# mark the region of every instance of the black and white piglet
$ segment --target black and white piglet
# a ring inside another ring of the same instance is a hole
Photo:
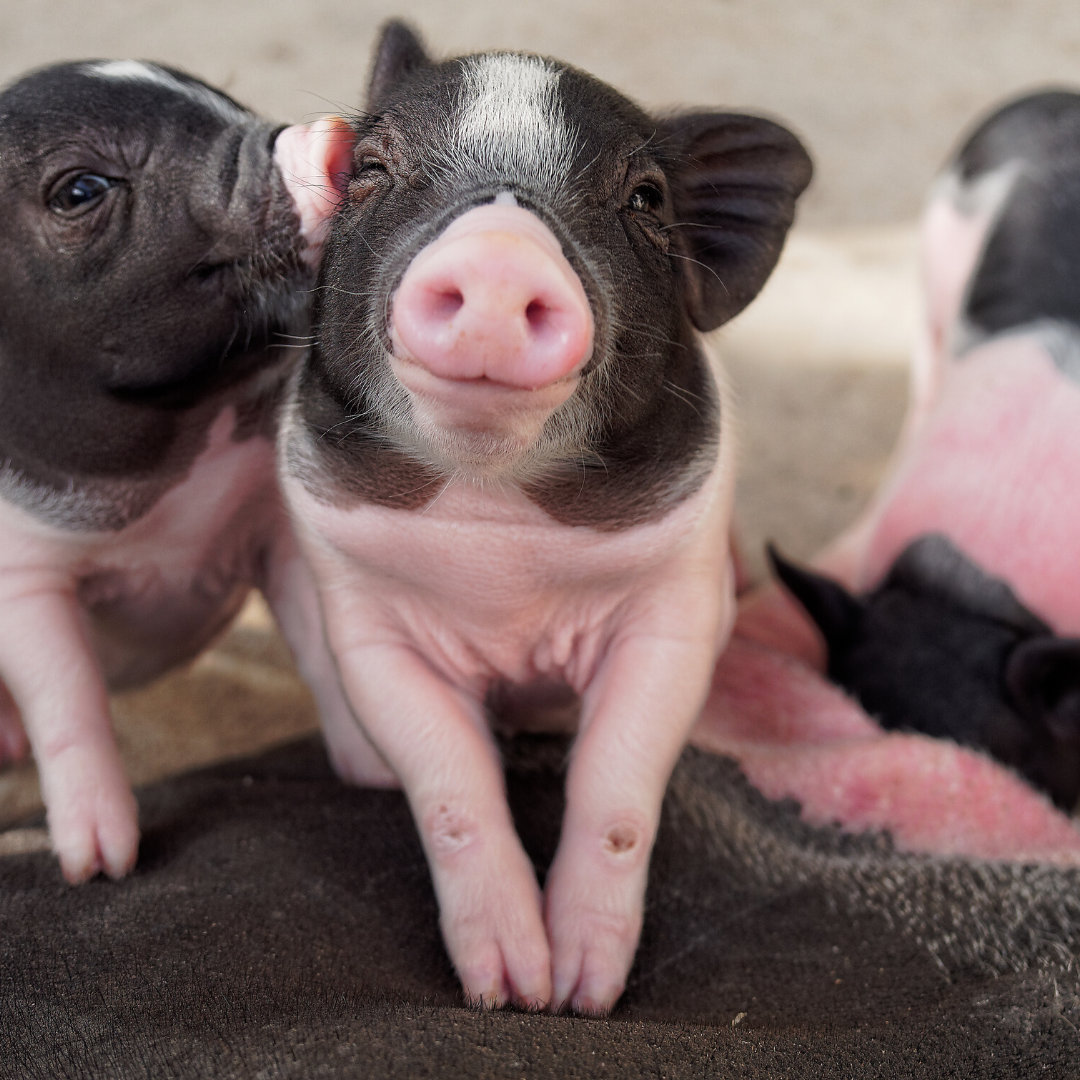
[[[866,711],[887,729],[915,731],[981,749],[1018,771],[1037,787],[1048,792],[1058,806],[1071,811],[1080,796],[1080,639],[1056,637],[1049,626],[1019,602],[1006,582],[986,574],[942,534],[929,534],[910,543],[893,565],[882,584],[865,596],[856,598],[838,582],[792,564],[769,550],[775,573],[818,625],[828,647],[828,676],[853,694]]]
[[[316,309],[316,345],[299,376],[280,442],[284,490],[320,590],[329,641],[361,729],[330,738],[336,758],[358,782],[401,782],[412,805],[432,870],[445,940],[467,993],[477,1000],[602,1011],[617,1000],[636,949],[650,852],[666,782],[700,708],[734,613],[727,540],[733,481],[732,444],[721,372],[699,337],[743,309],[773,268],[812,167],[798,140],[775,123],[749,116],[703,111],[656,119],[601,82],[569,66],[532,55],[490,53],[433,63],[409,28],[392,22],[378,45],[366,114],[355,119],[356,156],[328,237]],[[575,696],[581,699],[562,837],[543,895],[511,822],[488,714],[495,709],[504,724],[543,723],[529,707]]]
[[[253,583],[265,589],[329,717],[345,707],[320,631],[317,601],[279,501],[274,462],[277,407],[295,356],[293,335],[303,332],[318,240],[310,208],[334,193],[306,186],[287,154],[285,172],[273,158],[278,127],[262,121],[220,92],[178,71],[132,60],[60,64],[28,75],[0,95],[0,526],[0,760],[25,754],[27,735],[39,767],[54,849],[67,879],[78,882],[102,870],[116,877],[134,865],[138,839],[137,813],[111,729],[107,689],[135,685],[196,654],[230,621]],[[290,153],[316,130],[333,158],[334,124],[324,123],[292,134]]]

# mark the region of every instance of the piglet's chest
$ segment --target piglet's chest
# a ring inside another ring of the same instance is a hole
[[[338,648],[373,640],[403,642],[419,650],[455,681],[498,676],[519,683],[544,675],[584,683],[612,634],[629,624],[664,619],[658,612],[696,576],[700,586],[720,591],[723,565],[723,514],[711,484],[658,521],[612,532],[558,524],[520,495],[502,492],[490,494],[452,485],[422,512],[399,511],[366,504],[343,510],[308,501],[310,512],[297,517],[319,537],[318,556],[327,572],[324,604],[349,608],[337,622],[353,637]]]
[[[256,538],[265,533],[276,504],[273,488],[273,443],[261,437],[234,442],[235,415],[230,406],[212,424],[206,446],[183,479],[164,494],[144,516],[117,532],[77,532],[44,524],[26,512],[6,504],[0,505],[0,581],[7,592],[40,589],[74,590],[85,608],[110,611],[114,618],[136,624],[161,620],[183,625],[188,607],[192,618],[220,604],[241,577],[250,580]]]
[[[864,575],[867,582],[876,581],[912,538],[928,532],[943,532],[986,571],[1007,579],[1025,604],[1050,621],[1060,633],[1080,634],[1080,562],[1075,555],[1080,528],[1080,387],[1062,374],[1036,339],[1016,336],[1000,338],[950,363],[937,408],[894,481],[875,533]]]

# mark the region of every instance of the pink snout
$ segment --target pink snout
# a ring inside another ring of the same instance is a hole
[[[593,314],[581,283],[552,232],[530,211],[500,202],[468,210],[416,256],[406,272],[392,301],[391,338],[397,358],[414,361],[436,378],[457,381],[486,380],[514,389],[537,390],[575,375],[591,356],[593,344]]]

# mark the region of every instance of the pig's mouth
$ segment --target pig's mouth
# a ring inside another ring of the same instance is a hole
[[[482,418],[486,408],[491,408],[493,421],[518,412],[541,412],[547,415],[562,405],[575,392],[580,380],[580,368],[545,386],[525,387],[484,374],[466,377],[448,377],[434,372],[403,350],[396,348],[390,353],[390,369],[397,380],[412,396],[431,399],[451,411],[458,405],[469,410],[474,417]]]
[[[528,463],[543,445],[549,419],[566,409],[581,381],[577,372],[549,385],[534,390],[511,385],[485,375],[465,379],[446,378],[435,374],[407,354],[389,353],[389,371],[407,395],[415,437],[424,453],[448,473],[465,471],[479,476],[509,478],[528,469]]]

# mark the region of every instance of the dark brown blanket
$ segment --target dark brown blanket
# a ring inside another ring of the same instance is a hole
[[[141,793],[144,836],[138,868],[130,879],[68,888],[46,852],[0,857],[0,1076],[7,1077],[495,1077],[1076,1077],[1080,1071],[1080,872],[920,858],[895,853],[884,836],[851,837],[804,826],[792,806],[771,804],[750,789],[732,763],[689,749],[672,779],[651,871],[644,935],[625,995],[609,1020],[466,1009],[440,941],[428,872],[403,795],[345,787],[333,777],[317,738],[263,755],[156,784]],[[541,874],[558,839],[563,742],[520,738],[506,747],[510,798],[523,839]]]

